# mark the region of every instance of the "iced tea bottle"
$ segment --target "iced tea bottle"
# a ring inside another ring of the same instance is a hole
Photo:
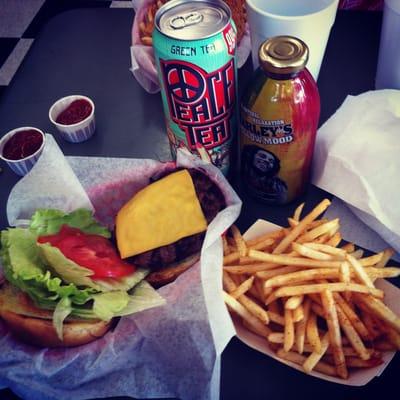
[[[316,83],[306,67],[309,51],[307,45],[299,39],[291,36],[278,36],[269,39],[260,46],[259,53],[260,64],[241,100],[240,111],[240,158],[242,181],[248,192],[257,198],[269,204],[284,204],[292,201],[303,193],[309,178],[311,164],[320,112],[320,99]]]

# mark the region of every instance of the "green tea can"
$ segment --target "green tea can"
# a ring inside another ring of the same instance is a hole
[[[236,105],[237,93],[237,74],[235,56],[237,38],[229,7],[221,0],[208,1],[204,0],[174,0],[168,2],[157,11],[155,18],[155,28],[153,32],[153,43],[156,65],[158,71],[167,130],[172,155],[175,159],[177,149],[182,148],[214,164],[226,175],[229,169],[232,138],[237,129]]]

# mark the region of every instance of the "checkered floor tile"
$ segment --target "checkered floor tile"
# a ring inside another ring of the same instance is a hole
[[[82,8],[105,8],[109,7],[116,8],[125,8],[132,7],[132,2],[128,0],[111,1],[105,0],[0,0],[0,97],[6,87],[10,82],[41,28],[49,19],[60,13],[71,9]]]

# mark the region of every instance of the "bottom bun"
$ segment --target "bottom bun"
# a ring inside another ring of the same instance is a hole
[[[37,318],[20,315],[7,310],[3,310],[0,315],[12,333],[22,340],[30,344],[43,347],[71,347],[86,344],[95,340],[103,336],[111,328],[111,321],[107,322],[99,320],[92,322],[82,321],[64,322],[63,329],[63,340],[59,339],[51,320]]]
[[[197,262],[200,258],[200,253],[197,253],[179,262],[177,262],[161,269],[150,273],[145,279],[153,286],[157,288],[167,284],[173,281],[180,275],[187,270]]]

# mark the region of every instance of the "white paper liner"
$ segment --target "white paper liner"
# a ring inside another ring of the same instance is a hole
[[[383,363],[377,367],[365,369],[351,370],[347,381],[339,378],[328,376],[318,372],[311,372],[309,375],[328,381],[351,386],[362,386],[366,384],[375,377],[381,374],[395,355],[394,351],[383,352]],[[256,335],[243,326],[240,320],[235,318],[234,323],[237,335],[240,340],[252,348],[265,354],[284,364],[304,373],[302,367],[294,363],[278,358],[274,352],[270,349],[266,340]],[[400,295],[400,289],[393,285],[387,281],[381,279],[376,282],[376,286],[385,291],[385,302],[395,313],[400,314],[400,304],[398,300]],[[260,219],[255,222],[247,231],[244,235],[245,239],[248,240],[263,234],[276,230],[279,226]]]
[[[332,200],[331,204],[325,213],[324,218],[332,219],[335,218],[339,218],[340,222],[340,231],[343,239],[349,242],[357,243],[358,246],[376,253],[390,246],[391,244],[384,241],[371,227],[362,222],[352,210],[351,208],[338,198],[334,197]],[[400,262],[400,253],[395,253],[391,258]]]
[[[313,164],[313,183],[317,186],[336,196],[352,207],[352,211],[365,223],[377,232],[382,238],[400,252],[400,210],[398,206],[400,199],[400,185],[397,184],[400,167],[398,136],[400,129],[400,90],[381,90],[367,92],[357,96],[348,96],[342,105],[336,112],[318,131]]]
[[[141,86],[149,93],[157,93],[160,89],[158,75],[155,65],[155,60],[152,46],[146,46],[141,43],[139,32],[139,23],[142,21],[148,5],[153,3],[155,0],[132,0],[135,16],[132,28],[132,45],[130,49],[131,57],[131,71]],[[251,45],[249,28],[247,24],[245,32],[236,50],[236,59],[237,67],[240,68],[244,65],[251,51]]]
[[[211,399],[219,397],[220,365],[220,355],[235,332],[228,313],[221,298],[222,264],[222,244],[219,236],[236,220],[240,212],[241,202],[222,174],[214,166],[205,164],[194,156],[179,153],[176,165],[201,168],[220,185],[228,206],[220,212],[208,228],[201,254],[201,260],[174,282],[158,290],[166,300],[166,305],[122,318],[113,332],[90,344],[73,349],[39,349],[17,341],[11,335],[0,321],[0,388],[9,387],[19,396],[33,400],[76,399],[123,396],[130,396],[142,398],[163,397],[176,397],[186,399]],[[148,177],[176,166],[174,163],[162,163],[151,160],[69,157],[68,162],[60,155],[59,162],[50,169],[43,158],[25,179],[20,181],[10,195],[8,203],[14,219],[30,217],[34,207],[30,206],[31,200],[36,206],[45,207],[55,206],[65,209],[59,201],[61,194],[58,189],[52,199],[53,189],[44,187],[35,196],[31,195],[36,180],[44,183],[48,174],[60,177],[57,185],[64,188],[65,203],[70,205],[71,182],[75,181],[77,193],[86,190],[100,220],[113,225],[112,214],[117,211],[121,203],[146,184]],[[70,175],[64,183],[60,178],[62,170],[72,168],[78,178]],[[109,211],[99,210],[100,205]],[[60,149],[54,148],[56,155]]]
[[[46,143],[41,156],[31,171],[20,180],[13,188],[9,196],[10,201],[7,202],[7,216],[10,226],[23,225],[32,215],[36,209],[51,206],[69,212],[79,208],[94,209],[85,191],[81,185],[54,139],[51,135],[46,134]]]

